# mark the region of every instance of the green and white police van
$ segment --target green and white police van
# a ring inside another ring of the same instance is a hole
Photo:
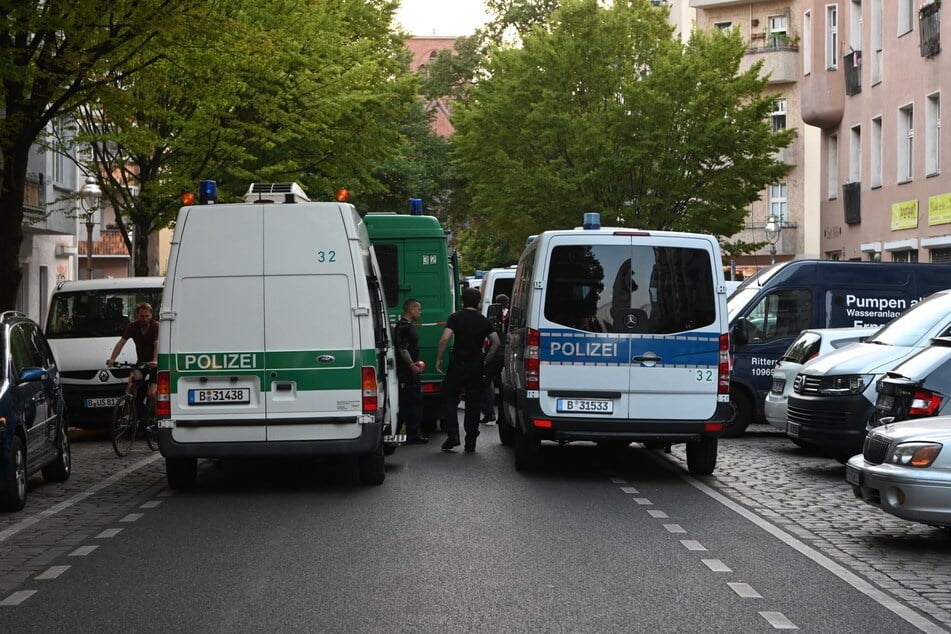
[[[545,231],[527,245],[518,264],[509,313],[501,385],[503,406],[498,428],[501,441],[515,446],[516,469],[534,469],[542,456],[541,442],[591,441],[607,447],[622,447],[636,441],[655,448],[685,442],[688,468],[693,475],[708,475],[715,469],[719,434],[732,413],[729,401],[730,358],[726,295],[719,245],[713,235],[601,227],[598,213],[585,214],[584,228]]]
[[[202,181],[200,198],[205,204],[183,207],[178,214],[160,313],[158,392],[159,447],[165,458],[169,486],[185,490],[196,485],[197,458],[354,455],[363,484],[380,484],[384,479],[384,444],[392,448],[400,439],[393,435],[398,401],[394,355],[377,262],[362,219],[350,203],[311,202],[295,183],[253,184],[242,204],[217,204],[214,181]]]

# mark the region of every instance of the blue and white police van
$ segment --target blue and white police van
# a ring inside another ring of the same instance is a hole
[[[528,244],[519,261],[510,305],[502,382],[502,414],[499,425],[501,442],[515,445],[517,470],[529,470],[539,465],[542,441],[593,441],[608,447],[640,442],[655,448],[686,442],[689,472],[703,476],[715,470],[718,435],[730,416],[729,391],[730,360],[726,294],[719,246],[713,235],[600,227],[599,214],[586,214],[583,228],[543,232]]]

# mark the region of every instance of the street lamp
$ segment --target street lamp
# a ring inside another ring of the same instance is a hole
[[[782,224],[779,218],[774,215],[770,215],[764,229],[767,240],[770,245],[771,264],[775,264],[776,260],[776,245],[780,238],[782,230]]]
[[[97,178],[91,175],[86,178],[85,184],[82,187],[79,192],[81,206],[85,219],[85,223],[87,231],[87,254],[86,258],[87,278],[91,280],[93,276],[92,251],[93,251],[93,230],[95,226],[95,213],[99,205],[101,194],[101,190],[97,183]]]

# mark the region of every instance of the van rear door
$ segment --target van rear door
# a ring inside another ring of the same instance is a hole
[[[361,388],[361,347],[356,325],[359,319],[370,318],[356,315],[357,297],[354,281],[354,256],[338,206],[331,204],[269,205],[264,213],[264,282],[262,292],[267,311],[264,320],[265,375],[264,380],[268,440],[323,439],[355,438],[362,432],[359,424],[328,424],[331,418],[356,418],[362,411]]]
[[[549,415],[589,414],[600,418],[664,420],[700,420],[712,417],[717,405],[717,372],[719,337],[724,327],[714,280],[714,258],[708,241],[686,237],[666,238],[602,234],[593,235],[575,234],[551,237],[543,303],[540,382],[542,409]]]

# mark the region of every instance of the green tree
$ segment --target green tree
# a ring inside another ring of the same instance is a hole
[[[524,34],[521,48],[493,47],[487,61],[487,74],[455,110],[454,158],[476,211],[478,229],[497,237],[513,255],[521,251],[527,236],[545,229],[577,226],[584,211],[601,211],[605,223],[650,229],[689,230],[730,237],[742,228],[748,205],[759,198],[761,190],[787,172],[789,167],[775,159],[775,152],[790,143],[792,131],[773,132],[767,120],[772,100],[762,95],[766,80],[759,77],[759,64],[742,74],[738,69],[746,47],[735,31],[695,32],[686,46],[674,39],[664,11],[652,7],[647,0],[617,0],[606,9],[595,0],[564,0],[547,25]]]
[[[95,98],[96,93],[110,83],[125,81],[160,57],[160,53],[183,39],[188,25],[200,20],[208,3],[191,0],[114,0],[107,3],[82,0],[67,2],[56,0],[0,0],[0,16],[4,17],[0,31],[0,136],[0,159],[3,165],[0,180],[0,310],[14,308],[20,279],[18,255],[23,236],[23,201],[29,152],[47,125],[57,116],[74,112],[79,105]]]

